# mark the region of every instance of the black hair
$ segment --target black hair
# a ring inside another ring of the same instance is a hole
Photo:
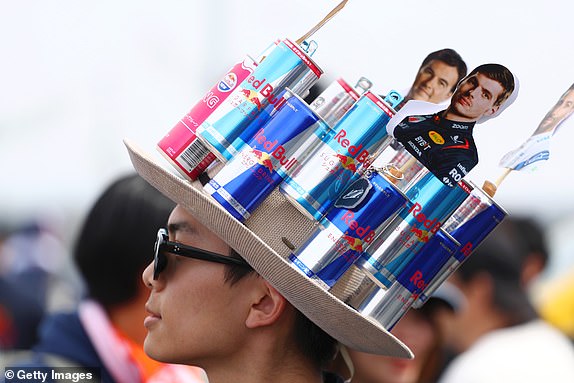
[[[484,64],[479,66],[472,71],[468,76],[469,78],[476,73],[480,73],[486,76],[491,79],[496,81],[500,83],[504,90],[498,97],[493,105],[500,105],[513,93],[515,86],[514,77],[512,73],[505,66],[498,64],[494,64]]]
[[[437,51],[431,52],[423,61],[420,67],[423,67],[433,60],[441,61],[450,66],[456,67],[458,73],[458,77],[456,83],[454,83],[451,92],[455,92],[454,91],[459,81],[466,76],[467,72],[467,68],[466,64],[460,55],[454,50],[449,48],[445,48]]]
[[[493,281],[493,304],[497,310],[505,315],[508,321],[508,325],[514,325],[526,322],[536,317],[537,314],[528,298],[527,292],[522,284],[522,268],[528,251],[523,241],[521,241],[516,231],[508,230],[503,227],[497,227],[473,252],[457,271],[456,275],[463,281],[469,281],[479,274],[487,274]]]
[[[176,205],[136,174],[120,177],[108,187],[93,205],[84,222],[74,247],[74,260],[86,284],[89,296],[107,308],[127,302],[136,296],[141,280],[141,273],[153,258],[153,248],[158,228],[165,226],[170,213]]]
[[[296,314],[294,330],[295,341],[298,347],[300,353],[313,362],[318,367],[323,368],[334,358],[337,351],[338,342],[319,327],[298,310],[296,310]],[[246,276],[255,272],[252,268],[232,265],[225,265],[225,281],[232,285],[238,282]],[[230,256],[236,258],[242,258],[235,250],[231,249]]]

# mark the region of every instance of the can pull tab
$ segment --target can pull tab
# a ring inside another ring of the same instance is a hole
[[[367,169],[365,173],[366,177],[370,178],[372,174],[376,172],[385,176],[388,180],[394,184],[404,179],[404,174],[394,163],[389,163],[380,168],[378,167],[372,166]]]
[[[404,99],[399,92],[395,91],[396,90],[392,90],[385,96],[384,101],[388,103],[392,108],[396,108],[399,104]]]
[[[354,88],[360,96],[361,95],[365,92],[369,90],[372,86],[373,85],[371,81],[365,77],[360,77],[356,84]]]
[[[306,53],[310,56],[312,56],[315,52],[318,47],[318,45],[316,41],[314,40],[309,40],[311,41],[305,40],[300,44],[300,48]]]

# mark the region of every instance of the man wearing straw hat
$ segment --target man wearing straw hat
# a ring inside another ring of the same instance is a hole
[[[512,73],[504,66],[497,64],[485,64],[476,68],[459,83],[448,107],[437,113],[438,106],[420,101],[410,101],[391,119],[386,130],[439,179],[448,186],[453,186],[478,163],[478,154],[473,137],[474,124],[483,122],[498,115],[516,99],[518,86]]]
[[[126,142],[134,166],[141,176],[177,204],[169,218],[166,231],[159,230],[154,260],[143,273],[143,280],[151,291],[146,307],[148,315],[144,323],[148,331],[144,346],[146,353],[160,361],[200,366],[205,370],[211,383],[226,382],[323,382],[322,369],[335,355],[340,344],[367,352],[407,358],[413,356],[408,348],[376,322],[361,315],[343,302],[353,291],[353,281],[342,281],[328,292],[285,261],[291,250],[285,243],[300,244],[313,228],[315,223],[302,215],[279,192],[271,194],[244,224],[236,220],[202,190],[201,184],[185,181],[165,170],[132,143]]]

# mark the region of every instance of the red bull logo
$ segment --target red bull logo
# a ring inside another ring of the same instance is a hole
[[[431,220],[422,212],[422,207],[419,203],[415,203],[408,211],[414,217],[417,222],[422,223],[425,228],[429,230],[432,234],[436,234],[436,232],[441,228],[441,223],[435,218]]]
[[[416,227],[412,227],[411,230],[411,231],[415,236],[415,237],[419,239],[419,241],[424,243],[428,242],[429,238],[430,238],[429,231],[420,229]]]
[[[347,133],[344,129],[342,129],[333,137],[342,148],[346,149],[349,155],[353,157],[356,162],[363,163],[367,168],[370,164],[369,152],[365,149],[362,149],[364,144],[355,145],[351,145],[351,141],[347,138],[346,139]],[[353,166],[355,166],[354,163],[353,161]]]
[[[247,79],[247,83],[251,84],[252,87],[259,92],[260,95],[270,103],[268,104],[274,105],[274,108],[277,109],[286,101],[285,98],[279,98],[279,95],[273,93],[274,89],[272,85],[268,83],[266,85],[266,79],[264,78],[261,80],[257,79],[252,75]],[[244,89],[244,95],[246,91],[253,92],[258,95],[257,96],[256,98],[260,108],[261,104],[259,98],[258,93],[251,90]],[[259,90],[260,87],[262,87],[260,91]],[[251,100],[251,98],[248,99]]]
[[[354,173],[357,169],[356,168],[355,161],[352,157],[340,154],[336,154],[335,157],[338,158],[342,166],[345,170],[348,170]]]
[[[416,299],[417,299],[420,294],[420,293],[424,291],[428,285],[428,283],[424,280],[424,276],[422,272],[418,270],[410,277],[409,281],[414,287],[412,297]]]
[[[247,100],[256,106],[258,111],[261,110],[262,106],[258,96],[258,93],[252,90],[246,89],[241,90],[241,91]]]
[[[340,218],[348,228],[349,229],[355,232],[355,233],[362,242],[370,243],[374,239],[375,235],[375,231],[369,226],[364,227],[360,226],[358,222],[353,219],[355,214],[351,211],[347,210]]]
[[[460,252],[466,257],[468,257],[471,253],[473,249],[473,245],[471,242],[467,242],[465,245],[460,248]]]
[[[353,237],[346,235],[344,235],[340,238],[343,240],[347,243],[351,250],[361,253],[363,252],[363,245],[362,247],[363,242],[361,239]]]
[[[253,153],[256,159],[257,163],[265,167],[269,172],[273,172],[274,168],[272,163],[271,158],[268,153],[264,152],[254,149],[252,149],[252,153]]]
[[[261,146],[266,152],[270,166],[271,166],[270,171],[274,170],[273,169],[273,165],[270,158],[276,159],[285,170],[289,170],[298,163],[297,159],[294,157],[289,159],[285,157],[286,150],[283,145],[278,145],[278,139],[273,140],[269,139],[265,136],[265,129],[263,128],[258,131],[254,137],[254,141],[261,145]]]

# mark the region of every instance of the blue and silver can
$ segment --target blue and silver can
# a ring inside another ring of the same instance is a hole
[[[270,117],[286,101],[282,94],[287,86],[293,93],[301,96],[305,94],[309,89],[319,78],[323,72],[301,48],[286,38],[277,44],[246,80],[197,128],[198,136],[212,151],[219,158],[224,161],[230,160],[249,140]],[[258,122],[254,123],[255,119],[265,110],[269,116],[258,118]]]
[[[369,91],[360,98],[333,129],[331,134],[327,135],[313,153],[309,154],[303,165],[280,185],[281,192],[300,210],[313,219],[320,220],[333,205],[341,193],[369,167],[372,161],[372,153],[381,147],[388,136],[385,128],[387,123],[394,114],[394,110],[376,95]]]
[[[290,255],[290,261],[311,278],[327,289],[331,288],[336,282],[361,254],[364,247],[370,243],[389,219],[394,216],[407,201],[406,196],[402,193],[381,173],[376,169],[369,169],[364,176],[355,181],[340,197],[330,211],[321,221],[317,228],[300,247]]]
[[[209,183],[205,185],[205,190],[209,193],[230,213],[236,218],[241,221],[248,219],[250,215],[281,181],[283,176],[287,175],[296,170],[301,164],[297,155],[301,142],[318,142],[319,138],[313,138],[317,132],[329,130],[328,125],[310,109],[308,105],[296,95],[290,95],[270,121],[258,130],[247,145],[230,161],[225,165]]]
[[[362,256],[357,262],[357,266],[363,268],[375,278],[382,285],[389,287],[414,256],[440,228],[446,220],[461,204],[468,195],[469,191],[466,181],[461,180],[457,186],[452,188],[444,184],[430,172],[426,171],[421,176],[406,193],[410,202],[377,237],[365,251]]]
[[[333,128],[343,116],[360,97],[360,96],[373,85],[366,77],[361,77],[354,88],[349,85],[344,79],[340,78],[333,82],[318,96],[314,99],[310,106],[316,112]]]
[[[447,233],[441,229],[422,248],[401,272],[388,290],[374,284],[368,294],[362,294],[363,300],[349,303],[360,312],[376,320],[385,328],[390,331],[408,310],[446,262],[456,251],[460,247],[460,243]]]
[[[461,245],[457,252],[453,255],[430,283],[423,293],[415,303],[414,307],[421,307],[432,294],[449,276],[453,274],[470,255],[475,248],[497,227],[507,215],[507,212],[501,207],[487,194],[480,188],[470,181],[469,184],[472,190],[467,198],[445,223],[443,226],[444,230],[454,237]]]

